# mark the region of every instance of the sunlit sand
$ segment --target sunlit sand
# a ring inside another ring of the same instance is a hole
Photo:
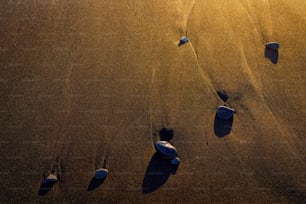
[[[47,1],[1,1],[0,7],[1,98],[0,102],[1,128],[0,148],[1,154],[0,189],[0,203],[30,203],[34,202],[59,203],[277,203],[302,203],[306,201],[305,158],[305,123],[306,29],[305,0],[240,0],[224,1],[206,0],[98,1]],[[153,146],[156,141],[169,139],[158,135],[162,127],[174,129],[170,143],[175,147],[179,158],[171,162],[160,157]],[[233,111],[223,119],[219,117],[216,109],[221,106]],[[104,171],[100,180],[94,177],[96,170]],[[42,183],[51,175],[54,181],[49,185]],[[279,43],[279,48],[275,49],[266,43]],[[187,38],[186,42],[179,44],[183,35]],[[107,170],[103,165],[107,160]]]

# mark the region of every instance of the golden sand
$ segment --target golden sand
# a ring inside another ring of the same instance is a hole
[[[221,203],[280,203],[294,202],[301,203],[306,200],[305,159],[305,121],[306,31],[305,0],[249,0],[213,1],[188,0],[100,1],[72,1],[17,0],[0,2],[1,99],[0,178],[1,184],[0,203],[60,202],[75,203]],[[143,194],[144,181],[154,154],[152,134],[165,126],[174,128],[173,144],[178,151],[181,162],[175,174],[164,175],[164,183],[149,193]],[[217,96],[217,91],[225,92],[229,98],[226,104],[236,110],[230,133],[219,137],[214,133],[216,108],[224,102]],[[62,178],[44,197],[37,194],[42,179],[53,167]],[[103,159],[107,159],[109,174],[104,183],[91,192],[86,191],[95,171],[103,166]],[[264,44],[270,41],[280,42],[277,64],[273,64],[264,54]],[[179,39],[186,34],[190,42],[178,47]]]

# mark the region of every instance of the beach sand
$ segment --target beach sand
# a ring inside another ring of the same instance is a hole
[[[305,155],[306,133],[305,72],[306,56],[306,3],[302,0],[259,0],[212,1],[186,0],[100,1],[96,0],[38,1],[1,1],[0,32],[0,62],[1,120],[0,159],[1,203],[30,203],[34,202],[81,203],[269,203],[301,203],[306,201]],[[172,143],[177,149],[181,162],[174,175],[163,167],[165,161],[156,160],[152,134],[163,127],[174,128],[174,137]],[[225,103],[218,97],[217,92],[224,92],[228,97],[227,105],[237,111],[231,123],[221,124],[215,120],[216,108]],[[41,181],[53,168],[61,178],[45,196],[38,196]],[[102,167],[104,158],[110,174],[99,187],[91,191],[87,190],[95,170]],[[280,42],[276,65],[265,57],[265,43],[270,41]],[[178,46],[181,36],[187,36],[191,42]],[[218,134],[220,128],[228,128],[225,134]],[[143,181],[154,180],[151,184]],[[149,188],[149,192],[142,192]]]

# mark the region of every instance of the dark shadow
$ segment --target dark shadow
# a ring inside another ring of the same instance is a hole
[[[143,180],[142,188],[142,192],[145,194],[152,192],[159,188],[164,184],[165,184],[171,174],[175,174],[177,170],[179,165],[172,165],[170,161],[171,160],[166,160],[161,158],[161,156],[157,153],[155,153],[152,157],[145,174]]]
[[[159,132],[160,140],[163,141],[168,141],[168,142],[172,140],[173,138],[174,133],[173,129],[169,128],[162,128]]]
[[[97,179],[93,177],[90,182],[88,186],[88,190],[87,188],[88,191],[92,191],[94,190],[103,184],[106,178],[106,177],[103,179]]]
[[[233,121],[233,117],[232,117],[228,120],[224,120],[219,118],[216,113],[214,123],[214,129],[215,135],[219,137],[223,137],[229,134],[230,134],[230,133],[232,129]]]
[[[222,91],[217,91],[218,96],[222,99],[223,102],[226,102],[228,99],[228,97],[225,91],[221,90]]]
[[[180,40],[178,44],[179,47],[186,43],[186,42]]]
[[[306,190],[302,188],[298,188],[292,185],[285,182],[277,181],[276,181],[271,188],[273,189],[273,193],[274,193],[279,196],[283,196],[291,203],[305,203],[306,199]]]
[[[55,183],[58,183],[55,181],[49,181],[45,180],[43,181],[42,181],[41,185],[38,191],[38,195],[40,196],[44,196],[45,195],[51,190]]]
[[[286,203],[305,203],[306,199],[306,191],[304,187],[298,184],[294,184],[295,182],[290,180],[287,176],[283,175],[275,175],[271,166],[262,160],[258,160],[254,162],[254,168],[255,177],[258,178],[259,184],[260,185],[265,188],[269,189],[270,193],[277,197],[282,197],[286,199]]]
[[[265,58],[271,59],[270,60],[273,64],[277,64],[278,60],[278,51],[279,50],[275,49],[268,48],[266,46],[265,51]]]

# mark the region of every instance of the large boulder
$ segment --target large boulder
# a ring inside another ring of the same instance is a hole
[[[160,141],[155,143],[155,148],[158,153],[162,156],[166,158],[171,159],[175,158],[177,156],[177,152],[176,148],[169,143],[170,142],[164,141]]]

